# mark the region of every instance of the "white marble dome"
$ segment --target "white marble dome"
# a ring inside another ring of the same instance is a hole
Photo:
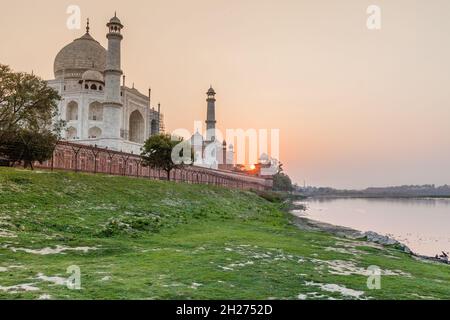
[[[98,71],[94,70],[89,70],[85,72],[84,72],[82,76],[82,80],[87,81],[92,81],[104,83],[104,77],[102,73]]]
[[[91,70],[102,72],[106,69],[106,62],[107,52],[88,32],[84,36],[75,40],[60,51],[56,57],[54,63],[54,70],[55,78],[59,78],[63,76],[67,78],[81,78],[84,72]]]

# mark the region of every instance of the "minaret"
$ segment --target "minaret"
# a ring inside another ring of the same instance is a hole
[[[120,139],[122,106],[121,91],[121,77],[123,73],[121,69],[121,42],[123,38],[121,31],[124,27],[116,15],[111,19],[107,25],[109,31],[107,35],[108,43],[107,59],[106,64],[106,69],[104,73],[105,83],[105,93],[104,112],[105,132],[103,133],[103,137],[109,139]],[[120,147],[117,145],[111,145],[111,147]]]
[[[216,123],[217,123],[215,119],[215,104],[216,100],[215,97],[216,93],[212,87],[213,86],[211,86],[207,93],[207,103],[208,101],[207,110],[207,117],[206,124],[207,126],[206,143],[214,142],[216,139]]]
[[[222,165],[226,165],[228,164],[227,161],[227,143],[224,139],[223,143],[222,154],[223,159],[222,157]]]

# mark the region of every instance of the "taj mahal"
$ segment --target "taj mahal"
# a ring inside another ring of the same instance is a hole
[[[145,140],[150,136],[164,131],[164,122],[159,105],[155,107],[151,105],[151,89],[147,95],[141,93],[136,89],[127,87],[121,66],[121,42],[123,38],[122,31],[124,27],[118,17],[114,16],[107,24],[108,32],[106,36],[108,40],[107,50],[91,35],[88,21],[85,34],[63,48],[57,55],[54,62],[54,73],[55,79],[48,81],[49,86],[57,90],[62,98],[59,104],[59,112],[61,120],[65,120],[67,129],[63,139],[82,144],[96,145],[114,150],[138,154]]]

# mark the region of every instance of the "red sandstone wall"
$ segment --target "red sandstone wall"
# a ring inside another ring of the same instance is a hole
[[[162,171],[151,169],[142,165],[141,158],[137,155],[130,154],[89,146],[65,142],[60,142],[55,151],[52,159],[47,161],[42,164],[36,164],[35,168],[63,170],[79,172],[108,174],[113,175],[119,175],[153,179],[166,179],[166,173]],[[213,170],[195,167],[188,167],[178,170],[174,170],[171,175],[171,180],[179,182],[183,182],[195,184],[208,184],[222,186],[230,188],[265,190],[271,189],[273,184],[272,179],[267,179],[259,177],[254,177],[228,171]]]

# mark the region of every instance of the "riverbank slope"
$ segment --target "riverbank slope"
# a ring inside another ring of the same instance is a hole
[[[0,298],[5,299],[415,299],[428,298],[445,299],[450,296],[450,274],[448,266],[422,262],[392,247],[386,247],[363,241],[347,239],[317,230],[300,230],[292,222],[291,216],[282,210],[283,204],[275,198],[267,200],[253,193],[206,186],[169,183],[129,178],[56,172],[33,172],[0,167]],[[369,266],[378,266],[382,271],[381,290],[368,290],[367,283]],[[81,274],[81,290],[68,290],[65,281],[74,267],[79,267]]]

